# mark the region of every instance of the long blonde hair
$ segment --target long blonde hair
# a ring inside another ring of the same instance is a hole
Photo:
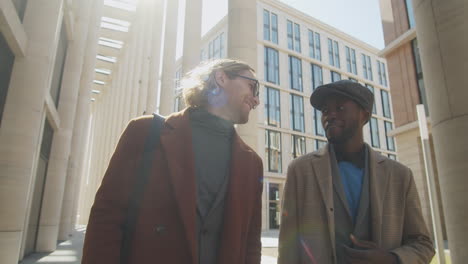
[[[222,71],[231,79],[235,78],[235,75],[246,70],[254,71],[249,65],[242,61],[233,59],[216,59],[218,60],[205,61],[188,73],[181,82],[181,86],[183,89],[183,98],[187,107],[204,107],[208,104],[207,92],[217,87],[215,76],[215,73],[220,70]]]

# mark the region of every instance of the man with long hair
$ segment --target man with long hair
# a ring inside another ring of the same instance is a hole
[[[82,264],[148,263],[193,264],[259,264],[261,257],[261,199],[263,170],[261,158],[237,135],[234,125],[248,122],[249,114],[259,103],[259,84],[253,69],[244,62],[228,59],[221,59],[202,64],[190,72],[182,82],[184,100],[187,107],[182,111],[171,115],[165,119],[160,135],[160,143],[153,156],[148,180],[144,188],[132,236],[123,238],[122,226],[127,216],[130,196],[142,158],[145,141],[154,117],[144,116],[130,121],[119,141],[93,205],[86,234]],[[126,259],[122,259],[122,239],[129,239],[129,245]]]

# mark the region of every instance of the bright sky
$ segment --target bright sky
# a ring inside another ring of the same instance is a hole
[[[311,16],[375,47],[379,49],[384,49],[384,44],[379,4],[379,0],[279,0]],[[202,35],[206,32],[227,14],[227,6],[228,0],[203,0],[203,14]]]

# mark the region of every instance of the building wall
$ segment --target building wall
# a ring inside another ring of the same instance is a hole
[[[35,252],[49,252],[55,250],[59,237],[67,237],[73,229],[72,223],[76,214],[73,204],[78,198],[76,181],[81,175],[75,173],[75,167],[69,167],[72,161],[78,168],[81,163],[75,153],[71,154],[72,149],[79,150],[82,142],[72,136],[81,133],[86,123],[83,113],[90,104],[90,97],[85,96],[92,83],[81,83],[84,59],[91,57],[94,61],[96,55],[87,53],[88,32],[98,30],[90,25],[99,15],[95,12],[103,1],[65,1],[61,0],[43,1],[17,1],[5,0],[0,6],[0,20],[7,22],[1,28],[1,35],[8,45],[1,48],[11,50],[15,57],[9,83],[3,82],[1,89],[7,92],[2,103],[3,113],[1,117],[0,138],[0,263],[17,263],[25,255]],[[81,104],[85,108],[77,108]]]
[[[416,105],[420,103],[419,94],[415,72],[415,66],[411,43],[406,43],[386,57],[388,65],[389,79],[392,86],[392,100],[395,123],[395,127],[399,127],[403,125],[411,123],[417,120]]]
[[[411,5],[412,0],[380,0],[380,6],[383,30],[386,47],[382,52],[387,60],[388,66],[388,75],[392,88],[392,100],[395,123],[395,129],[392,133],[395,137],[398,147],[398,160],[412,170],[413,174],[421,200],[423,212],[428,228],[432,231],[432,220],[429,197],[428,186],[421,143],[417,121],[416,105],[423,104],[424,96],[421,92],[418,83],[415,58],[412,43],[416,38],[414,26],[410,24],[410,16],[408,15],[407,2]],[[437,167],[432,168],[437,183],[438,178]],[[433,156],[433,160],[435,160],[433,147],[430,151]],[[444,237],[446,237],[445,227],[443,227]],[[441,206],[440,210],[443,216],[443,209]],[[439,204],[442,204],[439,199]]]

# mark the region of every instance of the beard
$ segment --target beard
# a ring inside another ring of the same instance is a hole
[[[355,122],[354,123],[347,127],[342,130],[341,133],[330,133],[327,129],[326,134],[328,141],[329,142],[333,144],[338,145],[346,143],[355,136],[358,130],[358,124],[359,123]]]

